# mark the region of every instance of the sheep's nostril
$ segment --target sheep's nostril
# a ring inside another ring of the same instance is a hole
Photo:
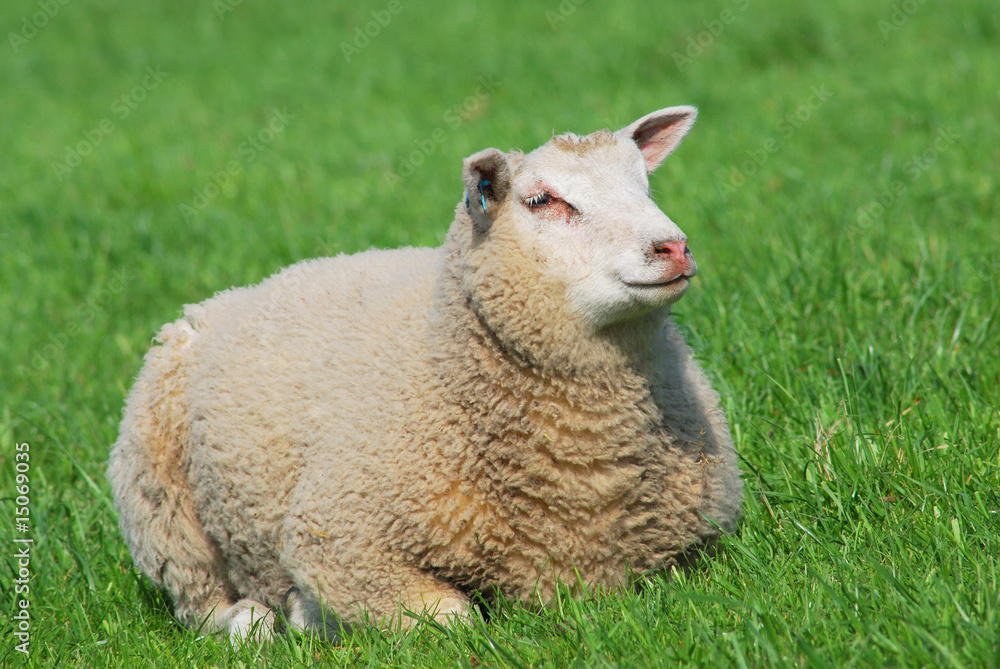
[[[669,257],[673,257],[679,259],[691,253],[687,248],[685,239],[680,241],[666,241],[654,242],[653,247],[654,254]]]

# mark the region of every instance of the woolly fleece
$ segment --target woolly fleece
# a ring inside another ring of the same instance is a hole
[[[616,133],[559,137],[527,156],[490,149],[466,160],[464,176],[472,205],[462,199],[443,248],[372,250],[352,256],[305,260],[254,286],[221,292],[199,305],[187,305],[183,318],[163,327],[129,396],[108,471],[123,534],[137,567],[172,597],[178,619],[246,635],[251,605],[261,618],[290,593],[305,605],[287,613],[300,627],[319,628],[322,606],[348,624],[370,616],[387,626],[398,620],[400,606],[463,616],[470,591],[495,586],[510,596],[548,603],[558,579],[612,588],[625,584],[630,570],[645,572],[681,562],[693,548],[709,546],[721,531],[732,531],[740,513],[742,482],[718,398],[668,314],[681,289],[592,310],[581,297],[593,277],[552,252],[560,234],[591,234],[582,200],[649,199],[646,177],[683,137],[695,115],[692,108],[669,108]],[[603,216],[608,236],[633,238],[643,272],[690,264],[649,250],[641,220],[628,229]],[[686,239],[653,204],[611,202],[611,212],[636,206],[675,240]],[[550,184],[595,183],[571,205]],[[539,188],[552,190],[552,204],[526,206],[524,198]],[[477,194],[483,175],[492,176],[484,215]],[[270,618],[263,619],[263,637],[270,633]]]

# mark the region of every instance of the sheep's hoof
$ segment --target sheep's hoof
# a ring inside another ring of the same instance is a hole
[[[277,621],[275,628],[278,633],[285,633],[289,630],[299,633],[315,634],[332,643],[339,643],[343,634],[350,633],[350,626],[338,619],[334,613],[324,608],[317,603],[307,598],[296,586],[292,586],[287,592],[283,599],[281,607],[282,615],[281,620]]]
[[[233,646],[238,647],[250,642],[259,643],[270,641],[274,634],[274,612],[268,607],[251,599],[242,599],[226,611],[224,618],[224,628]]]
[[[296,586],[291,586],[283,598],[281,606],[282,614],[282,620],[278,621],[278,626],[280,626],[282,631],[286,632],[290,630],[301,633],[308,631],[309,625],[309,619],[305,599],[301,592]]]

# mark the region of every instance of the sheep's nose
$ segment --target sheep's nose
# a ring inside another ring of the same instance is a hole
[[[687,248],[686,239],[678,241],[661,241],[653,243],[653,251],[655,255],[681,260],[690,252]]]

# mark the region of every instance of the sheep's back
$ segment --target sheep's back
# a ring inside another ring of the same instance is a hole
[[[417,392],[425,372],[427,314],[441,261],[440,250],[407,248],[300,262],[255,286],[225,291],[203,303],[186,307],[185,317],[198,333],[191,351],[190,415],[191,441],[189,475],[199,514],[208,531],[226,550],[231,544],[250,573],[263,567],[253,562],[255,549],[269,554],[256,556],[273,565],[281,542],[280,527],[292,501],[293,490],[302,472],[322,468],[347,488],[366,485],[365,472],[378,465],[406,421],[400,414],[406,398]]]

